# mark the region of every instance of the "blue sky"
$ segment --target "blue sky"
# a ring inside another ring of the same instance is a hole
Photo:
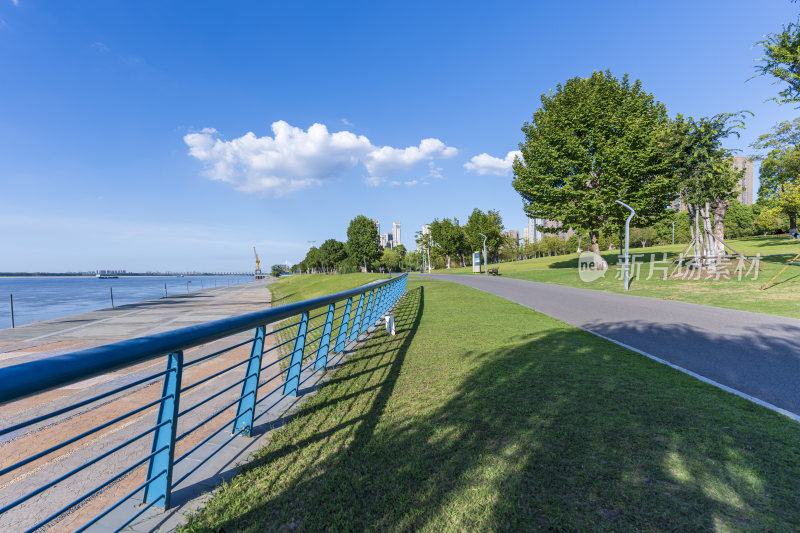
[[[786,0],[683,2],[189,2],[0,0],[0,271],[75,271],[103,268],[138,270],[251,270],[253,244],[266,264],[302,259],[310,240],[345,239],[348,221],[358,213],[381,220],[382,232],[401,221],[405,245],[412,245],[414,231],[434,218],[457,217],[463,222],[474,207],[500,210],[507,228],[521,230],[525,224],[522,204],[501,161],[522,141],[521,126],[539,106],[539,95],[569,78],[607,69],[620,76],[627,71],[674,114],[701,116],[747,108],[755,113],[741,139],[731,141],[730,148],[744,148],[778,121],[796,117],[793,107],[767,102],[779,89],[763,78],[747,82],[760,51],[753,44],[798,15],[798,6]]]

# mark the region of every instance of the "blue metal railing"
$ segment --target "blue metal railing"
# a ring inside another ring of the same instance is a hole
[[[86,429],[76,422],[75,433],[58,443],[31,450],[28,456],[0,458],[0,488],[10,485],[3,476],[18,476],[11,483],[31,475],[56,453],[68,455],[89,437],[100,438],[99,432],[120,427],[127,433],[123,442],[109,444],[99,454],[53,476],[22,495],[15,491],[11,502],[0,501],[0,523],[22,505],[37,497],[44,499],[48,490],[91,468],[100,468],[104,461],[137,444],[142,448],[146,437],[152,438],[151,449],[77,497],[51,505],[55,510],[24,511],[23,516],[36,516],[35,523],[14,522],[14,530],[32,531],[45,526],[103,490],[145,468],[142,482],[76,529],[80,532],[98,523],[135,495],[140,495],[143,504],[130,516],[116,522],[111,529],[121,530],[153,506],[169,509],[173,489],[237,437],[250,435],[256,420],[270,412],[285,398],[298,395],[300,386],[318,371],[327,369],[329,355],[340,353],[394,306],[406,290],[406,274],[347,291],[185,328],[11,366],[0,369],[0,405],[124,368],[136,378],[128,383],[1,429],[0,436],[8,441],[40,432],[61,431],[94,409],[144,393],[162,383],[156,398],[144,397],[141,405]],[[197,387],[228,377],[221,389],[205,395],[190,406],[182,407],[181,399],[202,390]],[[187,357],[188,350],[230,337],[237,342],[211,353]],[[221,360],[225,368],[215,368],[188,384],[183,383],[188,371]],[[166,369],[140,377],[139,365],[164,357]],[[136,427],[142,415],[157,408],[157,416],[149,427]],[[197,462],[174,479],[175,466],[191,457]],[[190,413],[203,418],[179,429],[179,423]],[[237,358],[234,350],[250,345],[249,357]],[[212,430],[206,426],[227,412],[231,415]],[[243,378],[236,380],[229,372],[245,367]],[[231,434],[220,443],[212,441],[227,429]],[[252,338],[238,340],[233,337],[253,330]],[[199,457],[198,453],[207,445],[217,445]],[[274,388],[260,396],[260,390],[272,383]],[[188,447],[178,455],[175,448],[179,445]],[[233,361],[216,359],[228,355]]]

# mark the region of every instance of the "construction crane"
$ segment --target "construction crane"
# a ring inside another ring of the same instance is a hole
[[[262,272],[260,265],[260,260],[256,250],[255,247],[253,247],[255,258],[256,263],[254,279],[258,280],[263,279],[266,277]]]

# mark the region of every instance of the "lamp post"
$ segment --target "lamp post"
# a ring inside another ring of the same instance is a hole
[[[635,210],[620,200],[615,201],[630,211],[630,213],[626,220],[625,229],[625,249],[624,256],[625,260],[624,271],[624,289],[629,291],[629,228],[630,222],[635,213]]]
[[[486,246],[486,242],[487,238],[485,234],[479,233],[479,235],[483,236],[483,251],[484,261],[485,275],[489,276],[488,269],[488,260]]]

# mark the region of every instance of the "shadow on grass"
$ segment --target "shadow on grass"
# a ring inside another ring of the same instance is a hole
[[[192,531],[368,531],[465,530],[486,531],[557,530],[645,530],[784,529],[800,520],[794,496],[798,487],[798,431],[785,431],[785,421],[749,404],[582,332],[560,326],[511,337],[499,347],[442,359],[438,371],[411,375],[403,368],[425,306],[422,287],[410,292],[396,313],[398,336],[376,335],[272,442],[230,491],[224,490],[209,506],[207,514],[189,524]],[[415,351],[412,356],[436,361],[436,344]]]

